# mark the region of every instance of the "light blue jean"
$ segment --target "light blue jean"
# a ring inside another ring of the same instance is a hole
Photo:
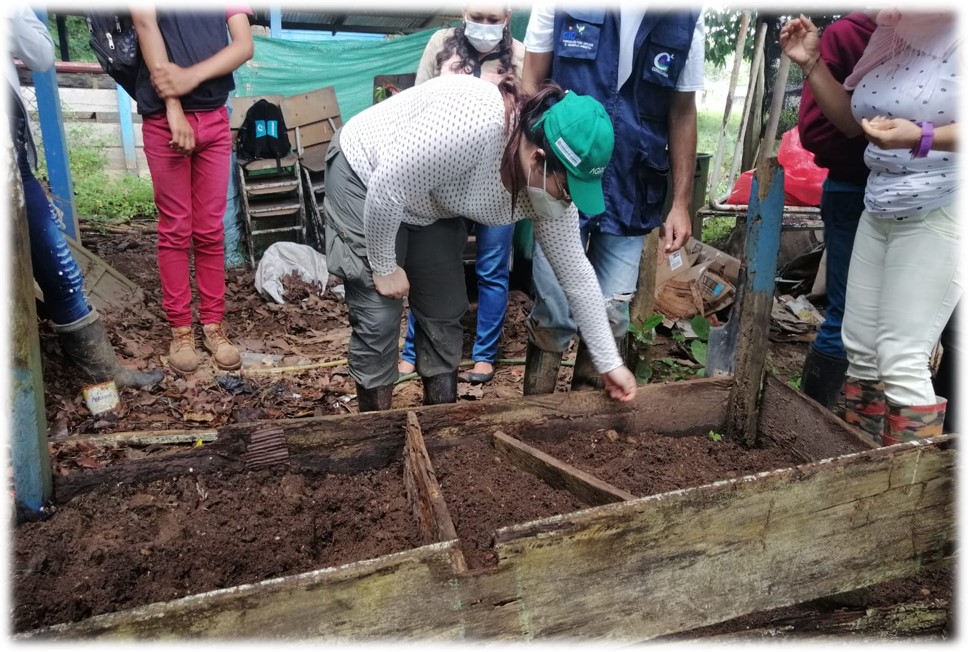
[[[509,289],[510,259],[514,225],[490,226],[473,224],[476,254],[475,265],[478,293],[477,327],[472,357],[475,362],[495,363],[506,314]],[[401,356],[404,361],[415,363],[414,334],[414,317],[411,311],[408,318],[408,330]]]
[[[629,323],[629,304],[636,290],[639,267],[645,236],[620,236],[599,232],[592,223],[580,230],[588,258],[597,276],[603,295],[612,332],[616,338],[625,336]],[[529,340],[543,351],[564,352],[577,332],[567,299],[539,245],[535,242],[532,271],[535,296],[535,303],[528,321]]]

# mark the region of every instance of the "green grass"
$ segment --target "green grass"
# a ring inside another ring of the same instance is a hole
[[[729,236],[736,224],[736,217],[731,215],[719,215],[705,218],[703,222],[702,235],[702,242],[708,244],[717,249],[723,250]]]
[[[715,110],[699,110],[698,115],[698,129],[697,152],[708,153],[715,157],[722,125],[722,109]],[[727,135],[724,147],[724,155],[720,175],[720,181],[717,191],[717,197],[723,196],[728,190],[725,179],[728,174],[731,163],[734,144],[738,134],[741,118],[741,112],[734,107],[727,128]],[[710,168],[710,178],[713,172]]]
[[[127,175],[111,175],[106,172],[106,158],[103,152],[106,143],[95,135],[89,126],[67,124],[67,134],[69,163],[78,217],[96,225],[127,222],[135,218],[155,217],[157,212],[153,196],[153,186],[149,179]],[[38,178],[44,180],[48,178],[45,157],[41,156]]]

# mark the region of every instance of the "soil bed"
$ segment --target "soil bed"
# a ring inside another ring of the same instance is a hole
[[[19,632],[199,593],[368,559],[421,546],[420,535],[407,507],[402,478],[402,463],[355,475],[303,475],[268,469],[230,475],[188,476],[140,485],[106,486],[63,504],[49,521],[19,525],[14,534],[13,630]]]
[[[18,525],[13,534],[11,627],[18,632],[212,590],[333,566],[417,547],[422,544],[404,494],[401,464],[353,476],[301,476],[274,469],[229,476],[185,477],[138,486],[106,486],[59,506],[50,521]],[[356,412],[355,389],[344,363],[350,330],[344,304],[330,290],[337,281],[331,278],[324,293],[306,284],[289,282],[286,305],[273,304],[255,293],[252,270],[227,271],[227,329],[246,357],[246,370],[268,360],[273,366],[335,365],[279,374],[220,374],[199,345],[203,363],[198,373],[181,379],[170,372],[157,388],[122,390],[122,405],[115,415],[94,418],[83,403],[81,379],[63,355],[47,321],[40,326],[46,410],[53,471],[59,475],[82,473],[120,462],[169,454],[171,445],[91,444],[84,436],[148,430],[209,430],[235,423]],[[546,440],[528,442],[559,459],[639,496],[795,465],[782,449],[745,450],[729,441],[639,434],[633,444],[597,432],[575,435],[557,443]],[[587,507],[566,491],[558,491],[505,460],[486,440],[463,440],[459,446],[429,451],[470,568],[496,565],[491,536],[497,528]],[[84,244],[146,290],[144,303],[101,313],[112,341],[124,365],[139,369],[164,367],[170,335],[161,307],[153,231],[125,235],[84,235]],[[525,322],[532,305],[526,293],[512,290],[499,357],[523,359],[527,339]],[[459,401],[520,397],[524,366],[500,362],[493,382],[481,386],[459,385]],[[890,584],[897,590],[874,592],[885,603],[951,597],[951,569],[925,580],[909,579]],[[661,333],[653,350],[654,382],[692,377],[697,372],[669,338]],[[771,341],[766,367],[784,380],[797,381],[807,343]],[[393,407],[419,406],[423,397],[419,379],[395,386]],[[465,359],[469,358],[475,316],[473,310],[465,317]],[[572,368],[561,367],[557,391],[568,391]],[[754,614],[741,627],[771,616]]]
[[[469,569],[497,565],[497,557],[493,550],[493,534],[496,529],[553,515],[569,513],[588,506],[567,491],[554,489],[543,481],[513,465],[487,442],[477,439],[469,439],[445,450],[430,452],[431,461],[458,535],[462,551]]]
[[[630,436],[620,435],[613,430],[612,431],[575,432],[556,440],[524,440],[542,451],[619,488],[638,496],[645,496],[680,489],[699,486],[713,482],[797,465],[801,462],[787,451],[775,446],[751,449],[725,439],[715,441],[709,436],[684,436],[672,437],[647,432]]]

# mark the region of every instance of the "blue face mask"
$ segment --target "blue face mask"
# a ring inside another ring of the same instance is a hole
[[[483,55],[495,49],[504,37],[505,23],[492,25],[476,23],[465,20],[465,36],[474,49]]]

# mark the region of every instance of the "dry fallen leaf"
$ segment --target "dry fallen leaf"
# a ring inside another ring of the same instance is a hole
[[[186,411],[183,415],[183,419],[186,421],[201,422],[205,422],[205,423],[213,421],[216,417],[216,415],[208,412]]]

